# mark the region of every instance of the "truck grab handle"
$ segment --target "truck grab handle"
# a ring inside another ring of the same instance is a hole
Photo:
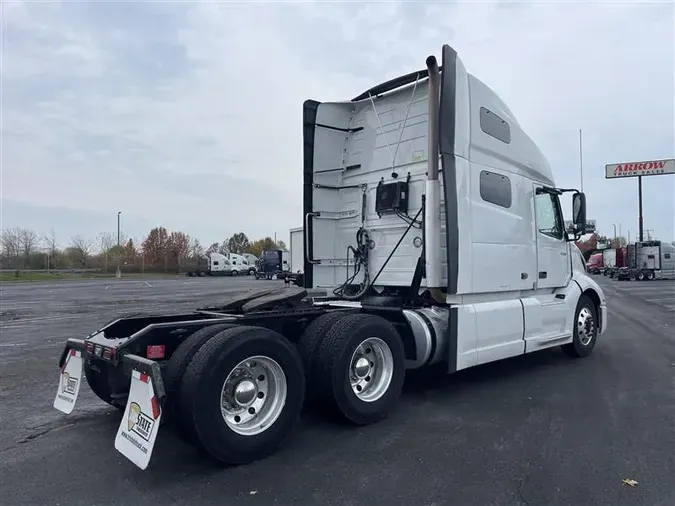
[[[304,237],[305,255],[306,261],[312,264],[319,264],[320,262],[311,258],[310,251],[310,242],[308,236],[309,224],[311,217],[316,216],[320,216],[320,212],[310,212],[305,214],[305,224],[303,232]]]

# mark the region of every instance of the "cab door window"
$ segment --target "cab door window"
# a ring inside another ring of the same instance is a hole
[[[564,239],[564,230],[560,207],[557,195],[546,193],[535,195],[535,208],[538,232],[556,239]]]

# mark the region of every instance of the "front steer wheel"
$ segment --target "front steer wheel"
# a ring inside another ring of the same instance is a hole
[[[597,309],[593,301],[587,295],[582,295],[578,302],[575,314],[573,337],[573,342],[562,346],[562,350],[569,356],[574,358],[587,356],[591,354],[596,344],[598,333],[598,320]]]
[[[283,336],[265,328],[241,326],[224,330],[206,342],[194,356],[184,374],[179,394],[180,409],[193,428],[196,445],[220,462],[227,464],[245,464],[265,457],[277,450],[298,422],[305,394],[305,378],[302,363],[296,348]]]
[[[328,330],[315,352],[312,374],[317,383],[317,398],[322,399],[333,412],[337,412],[349,421],[358,425],[365,425],[374,423],[384,419],[397,403],[403,386],[405,371],[405,357],[402,339],[393,325],[382,317],[368,314],[351,314],[339,319]]]

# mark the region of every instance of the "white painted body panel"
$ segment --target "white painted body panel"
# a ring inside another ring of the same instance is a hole
[[[290,240],[289,244],[290,252],[290,271],[294,273],[302,272],[304,269],[304,228],[296,228],[290,230]]]
[[[231,253],[227,257],[229,261],[231,269],[236,270],[243,274],[248,273],[249,269],[253,267],[253,266],[245,256],[239,254]]]
[[[209,261],[209,268],[210,272],[226,272],[231,271],[230,261],[229,261],[227,256],[219,253],[211,253],[208,255]]]
[[[607,249],[602,251],[603,257],[603,263],[604,267],[608,268],[612,268],[616,266],[616,249]]]

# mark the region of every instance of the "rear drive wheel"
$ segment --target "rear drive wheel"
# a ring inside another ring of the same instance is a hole
[[[598,324],[597,309],[593,301],[587,295],[582,295],[579,300],[575,315],[575,323],[573,333],[573,339],[572,343],[562,345],[562,349],[569,357],[584,357],[591,354],[597,341],[598,329]]]
[[[350,314],[342,311],[334,311],[322,315],[315,319],[305,330],[302,334],[297,344],[298,349],[304,366],[307,383],[307,400],[312,402],[318,394],[315,380],[318,374],[315,365],[318,348],[329,330],[341,319]]]
[[[644,281],[645,277],[644,273],[641,270],[636,276],[636,280],[640,281]]]
[[[165,412],[174,423],[177,434],[188,442],[193,443],[191,438],[192,434],[189,429],[186,429],[186,421],[185,413],[180,411],[176,397],[179,391],[181,382],[185,372],[188,367],[190,362],[195,354],[207,341],[220,332],[235,325],[231,324],[222,324],[220,325],[214,325],[203,328],[195,332],[183,341],[174,352],[168,362],[165,370],[163,376],[167,396]]]
[[[219,461],[229,464],[243,464],[263,458],[271,454],[282,444],[298,421],[305,393],[305,378],[301,360],[295,347],[281,335],[265,328],[244,326],[226,329],[207,342],[195,355],[184,375],[180,395],[181,408],[188,414],[198,446]]]
[[[374,423],[385,418],[398,401],[402,389],[405,372],[405,357],[403,344],[400,336],[394,326],[382,317],[366,314],[347,315],[332,326],[316,351],[316,379],[320,398],[324,399],[330,407],[352,423],[363,425]]]
[[[653,271],[649,271],[646,276],[646,279],[650,281],[655,279],[655,273]]]

